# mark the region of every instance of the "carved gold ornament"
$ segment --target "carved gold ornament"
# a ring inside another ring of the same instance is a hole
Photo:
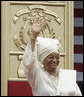
[[[47,37],[44,35],[44,31],[47,29],[48,29],[50,36],[50,38],[55,38],[55,33],[53,28],[50,27],[52,26],[48,25],[51,23],[51,18],[52,16],[56,21],[59,25],[60,25],[62,21],[61,20],[58,14],[48,9],[44,6],[40,5],[31,5],[30,7],[29,5],[27,9],[25,9],[19,10],[15,15],[13,19],[14,24],[18,23],[17,22],[21,17],[21,16],[26,14],[28,16],[24,16],[23,19],[23,20],[25,23],[23,27],[22,26],[19,32],[19,37],[15,35],[14,38],[14,42],[16,46],[17,46],[19,50],[24,50],[27,44],[28,40],[29,39],[26,39],[29,38],[30,36],[31,26],[33,21],[36,16],[42,17],[44,21],[45,22],[41,22],[44,23],[44,27],[41,32],[40,35],[42,34],[43,37]],[[27,36],[28,34],[28,37],[27,38],[25,37],[25,32]],[[51,17],[49,17],[50,15]],[[28,26],[30,27],[27,27]]]

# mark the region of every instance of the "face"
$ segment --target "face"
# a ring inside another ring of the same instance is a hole
[[[56,69],[59,63],[59,59],[60,57],[58,53],[52,53],[50,54],[45,58],[43,62],[44,66],[45,69],[49,70]]]

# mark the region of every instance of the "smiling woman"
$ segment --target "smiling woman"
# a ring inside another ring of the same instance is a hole
[[[41,25],[42,21],[43,20],[38,17],[33,21],[32,28],[31,37],[29,43],[27,44],[27,48],[25,49],[23,61],[25,74],[30,85],[32,89],[33,95],[34,96],[82,96],[82,95],[79,88],[76,83],[76,71],[74,70],[58,69],[59,62],[60,56],[60,51],[61,45],[59,41],[60,40],[47,38],[37,37],[39,33],[42,29],[44,25]],[[42,68],[40,67],[38,62],[42,62],[40,63],[43,64],[44,67]]]
[[[59,54],[57,53],[52,53],[46,57],[43,62],[44,68],[45,70],[54,76],[57,76],[58,74],[57,69],[59,62]]]

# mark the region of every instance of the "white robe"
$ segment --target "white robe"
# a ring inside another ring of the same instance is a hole
[[[35,48],[33,53],[31,50],[31,46],[30,42],[29,42],[25,51],[24,54],[23,62],[24,66],[24,71],[28,81],[32,89],[33,95],[34,96],[82,96],[81,92],[77,84],[76,83],[76,72],[75,70],[71,70],[61,69],[59,71],[59,77],[57,78],[51,75],[46,71],[42,69],[39,65],[37,57],[37,44],[35,44]]]

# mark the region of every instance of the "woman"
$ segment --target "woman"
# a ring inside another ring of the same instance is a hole
[[[40,31],[42,30],[43,26],[43,25],[39,24],[43,21],[38,17],[33,21],[31,37],[28,44],[26,49],[24,53],[24,56],[23,61],[25,74],[30,85],[32,89],[33,95],[34,96],[82,96],[82,95],[78,86],[76,83],[76,71],[74,70],[70,70],[58,69],[59,61],[60,57],[60,53],[59,50],[61,46],[59,41],[55,39],[53,39],[37,37]],[[44,67],[42,69],[39,65],[39,61],[40,62],[42,63]]]

